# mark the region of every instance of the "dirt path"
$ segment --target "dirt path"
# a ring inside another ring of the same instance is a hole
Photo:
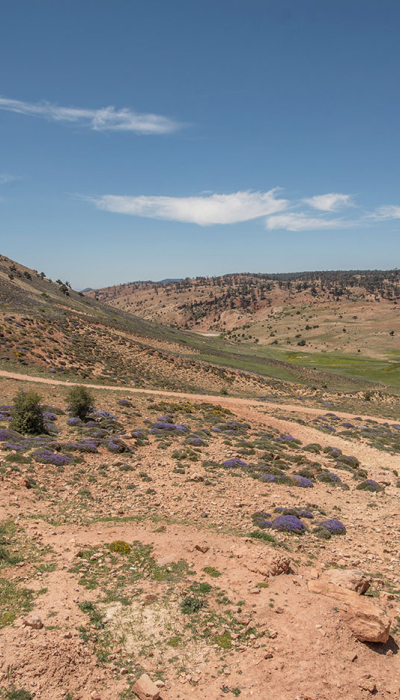
[[[267,414],[269,408],[273,409],[278,408],[282,410],[315,415],[323,415],[327,411],[317,408],[300,405],[279,403],[268,401],[268,403],[262,403],[256,399],[247,399],[235,397],[225,397],[213,395],[198,394],[151,389],[136,388],[123,386],[123,387],[108,385],[88,384],[84,383],[86,387],[93,389],[112,391],[117,391],[127,393],[156,395],[174,398],[187,399],[195,401],[206,401],[210,403],[217,403],[226,407],[233,406],[238,407],[243,406],[263,408]],[[9,379],[50,385],[70,387],[80,385],[78,382],[65,381],[21,374],[0,370],[0,376]],[[363,414],[363,420],[373,420],[383,423],[396,423],[387,419]],[[336,415],[345,419],[354,417],[354,413],[334,411]]]

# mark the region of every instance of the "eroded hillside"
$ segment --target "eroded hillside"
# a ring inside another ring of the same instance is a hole
[[[132,283],[91,291],[87,295],[147,319],[208,334],[221,334],[232,342],[278,346],[285,349],[306,347],[308,352],[338,351],[367,353],[375,357],[383,357],[391,350],[396,351],[397,345],[395,338],[400,332],[400,321],[398,301],[400,297],[400,271],[325,272],[272,275],[237,274],[220,277],[188,279],[158,284],[147,282]]]

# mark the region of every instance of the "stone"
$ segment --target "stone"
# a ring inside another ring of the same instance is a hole
[[[195,549],[200,552],[202,553],[206,553],[209,551],[209,547],[206,545],[201,544],[197,544],[196,546],[195,544]]]
[[[39,616],[35,615],[32,615],[22,621],[25,626],[31,627],[30,628],[38,630],[43,628],[43,623]]]
[[[32,485],[28,478],[25,477],[21,479],[20,484],[22,486],[28,489],[31,489],[32,487]]]
[[[146,605],[157,601],[158,597],[156,594],[147,594],[144,598],[144,602]]]
[[[366,642],[385,643],[388,641],[390,629],[390,622],[384,611],[369,599],[361,596],[354,591],[346,589],[330,582],[319,579],[308,581],[308,588],[312,592],[327,596],[339,601],[343,620],[347,624],[354,635],[359,641]]]
[[[159,696],[160,690],[154,682],[150,678],[147,674],[142,674],[138,680],[135,683],[132,689],[135,694],[142,700],[158,700]]]
[[[361,570],[355,569],[327,569],[321,576],[321,581],[332,583],[343,588],[357,592],[360,595],[364,594],[368,589],[370,585],[370,580],[365,577]]]
[[[290,559],[287,555],[280,553],[272,553],[261,547],[255,547],[253,543],[250,547],[246,546],[236,546],[232,547],[231,552],[235,557],[239,559],[244,566],[250,571],[266,577],[284,574],[294,573]]]

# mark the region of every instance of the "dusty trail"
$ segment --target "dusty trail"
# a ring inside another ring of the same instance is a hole
[[[224,397],[212,395],[183,393],[154,389],[141,389],[130,387],[109,386],[93,384],[85,384],[88,388],[103,390],[119,391],[129,393],[154,395],[215,403],[228,408],[241,409],[240,413],[244,418],[253,420],[262,424],[265,416],[265,426],[272,426],[283,432],[289,432],[296,438],[301,440],[305,443],[317,442],[324,447],[333,443],[345,453],[355,455],[366,468],[377,478],[384,478],[384,473],[388,468],[400,470],[400,456],[388,454],[372,447],[361,441],[354,441],[337,436],[328,435],[311,426],[301,425],[293,421],[277,417],[273,414],[274,408],[301,414],[321,415],[326,412],[317,408],[288,404],[282,404],[273,402],[261,403],[257,400],[232,397]],[[24,375],[0,370],[0,376],[14,380],[33,382],[44,384],[71,387],[80,383]],[[353,414],[335,411],[336,415],[345,418],[352,418]],[[371,417],[376,422],[395,422],[375,417]],[[370,418],[364,415],[364,420]]]
[[[249,399],[234,397],[225,397],[213,395],[168,391],[156,389],[147,389],[122,386],[90,384],[85,383],[86,387],[94,389],[139,394],[145,394],[192,400],[219,404],[227,407],[232,405],[236,407],[244,406],[264,408],[267,412],[269,408],[278,408],[284,410],[300,413],[308,413],[314,415],[322,415],[327,412],[317,408],[300,405],[279,403],[269,401],[265,404],[256,399]],[[77,382],[65,381],[27,375],[0,370],[0,376],[9,379],[50,385],[70,387],[81,385]],[[394,423],[397,421],[391,421],[387,419],[363,414],[363,420],[373,420],[383,423]],[[343,418],[350,418],[354,417],[354,413],[342,412],[334,410],[335,414]]]

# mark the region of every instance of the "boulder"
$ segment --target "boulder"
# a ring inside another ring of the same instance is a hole
[[[329,582],[346,589],[354,591],[360,595],[364,594],[368,589],[370,585],[370,580],[366,578],[360,570],[354,569],[329,569],[321,574],[321,581]]]
[[[154,682],[150,678],[147,674],[142,674],[138,680],[135,683],[132,689],[135,694],[142,700],[158,700],[159,696],[160,690]]]
[[[367,642],[386,643],[389,637],[390,627],[390,622],[386,615],[384,610],[379,607],[370,599],[361,596],[357,593],[330,582],[320,579],[308,581],[308,587],[310,591],[327,596],[339,601],[339,607],[343,613],[342,617],[354,635],[360,641]]]
[[[194,549],[202,553],[207,553],[209,550],[209,546],[205,544],[196,544]]]
[[[43,623],[39,616],[35,615],[32,615],[22,621],[25,626],[31,627],[29,628],[33,629],[38,630],[43,628]]]
[[[281,553],[273,552],[265,547],[249,546],[251,547],[237,547],[233,546],[231,550],[231,554],[240,560],[243,565],[251,572],[259,574],[264,577],[275,576],[282,574],[294,573],[290,558],[286,555]]]

